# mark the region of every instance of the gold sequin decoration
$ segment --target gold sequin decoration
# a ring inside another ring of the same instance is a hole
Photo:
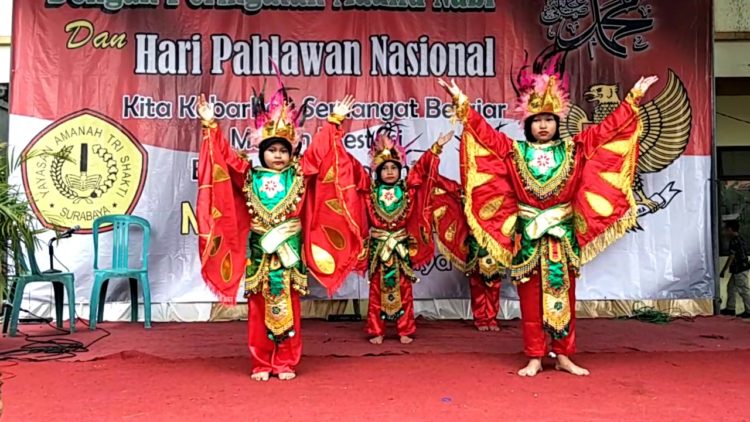
[[[220,270],[221,275],[224,282],[227,283],[230,281],[233,269],[232,262],[231,252],[228,251],[225,256],[222,260]]]
[[[327,251],[321,247],[313,243],[311,246],[312,257],[315,264],[318,269],[322,274],[326,275],[330,275],[334,273],[336,267],[335,262],[332,255]]]
[[[433,212],[433,216],[436,224],[437,223],[445,216],[447,210],[447,206],[443,205],[443,206],[436,208]]]
[[[611,185],[619,190],[623,190],[622,181],[623,183],[623,178],[620,173],[612,172],[599,172],[599,176]]]
[[[506,219],[501,227],[501,232],[504,236],[509,237],[515,232],[516,225],[517,219],[517,213],[513,213]]]
[[[445,233],[445,237],[448,242],[453,242],[456,232],[457,228],[456,223],[454,220],[449,226]]]
[[[331,166],[327,172],[322,182],[323,183],[331,183],[334,181],[335,177],[335,168]]]
[[[325,200],[325,205],[334,212],[340,215],[344,215],[344,211],[341,203],[338,198],[334,198],[326,201]]]
[[[223,240],[223,236],[218,236],[211,238],[211,243],[209,253],[210,256],[214,256],[218,253],[221,246]]]
[[[335,249],[339,250],[343,250],[346,245],[346,241],[343,235],[337,230],[335,228],[323,225],[322,228],[328,240]]]
[[[487,201],[480,209],[478,213],[479,218],[486,221],[494,217],[497,212],[501,207],[504,201],[505,197],[501,195],[493,198]]]
[[[229,180],[229,176],[223,168],[217,164],[213,165],[212,178],[214,183],[221,182],[228,180]]]
[[[624,155],[630,151],[631,145],[630,140],[618,140],[620,141],[615,141],[602,145],[602,149],[603,148],[619,155]]]
[[[585,194],[586,199],[591,208],[598,214],[603,217],[607,217],[611,216],[614,211],[612,204],[604,197],[598,194],[592,192],[586,191]]]

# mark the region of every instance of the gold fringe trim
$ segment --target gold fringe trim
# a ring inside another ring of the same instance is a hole
[[[542,254],[545,258],[540,260],[542,299],[543,323],[545,328],[554,332],[555,336],[566,336],[571,319],[571,310],[569,304],[568,292],[570,287],[570,283],[568,267],[568,261],[564,255],[561,257],[563,284],[560,288],[556,289],[550,286],[549,281],[550,273],[549,275],[550,237],[546,235],[541,241]],[[556,304],[560,305],[561,309],[556,309]]]
[[[581,248],[580,265],[584,265],[592,260],[605,249],[620,238],[636,225],[637,215],[631,208],[624,217],[614,223],[601,234]]]
[[[435,236],[435,243],[438,250],[441,254],[445,256],[458,271],[463,272],[467,272],[467,262],[462,261],[451,252],[447,246],[441,241],[439,237]]]
[[[565,253],[569,264],[576,269],[579,269],[581,264],[579,255],[575,252],[572,245],[570,240],[566,236],[562,241]]]
[[[250,294],[255,294],[261,292],[269,277],[270,272],[268,262],[268,255],[265,253],[258,268],[254,274],[245,278],[245,298]],[[284,273],[283,277],[285,283],[289,283],[290,287],[298,292],[302,296],[309,294],[308,281],[308,275],[302,273],[296,268],[284,269]]]
[[[475,154],[477,146],[477,142],[473,134],[468,132],[472,130],[467,127],[464,131],[462,142],[466,142],[467,160],[466,166],[467,170],[467,179],[465,185],[465,196],[464,213],[472,233],[479,245],[486,249],[490,255],[504,267],[510,267],[513,259],[513,252],[505,248],[484,230],[473,215],[473,191],[477,183],[477,173],[478,173]]]
[[[515,278],[516,277],[523,277],[525,276],[537,267],[540,261],[540,244],[541,240],[537,240],[536,245],[532,254],[527,260],[521,263],[517,264],[511,266],[511,276]]]
[[[301,197],[304,192],[304,179],[298,158],[294,158],[293,165],[295,173],[292,183],[286,193],[285,197],[270,210],[265,207],[253,190],[252,170],[248,172],[244,188],[247,200],[248,210],[252,216],[260,219],[262,223],[268,226],[272,226],[283,221],[286,215],[292,213],[301,202]],[[287,170],[283,170],[278,173],[282,173]]]
[[[600,253],[614,242],[618,240],[637,224],[637,205],[635,201],[632,187],[633,185],[637,161],[637,144],[643,130],[643,125],[638,113],[638,108],[635,104],[630,104],[636,114],[637,124],[636,130],[628,140],[630,144],[630,149],[626,154],[623,166],[622,173],[626,175],[626,180],[623,186],[623,191],[630,206],[630,208],[623,217],[614,223],[601,234],[591,241],[586,244],[581,246],[580,265],[584,265],[592,260]]]
[[[308,282],[308,278],[307,274],[302,274],[297,268],[293,268],[289,271],[291,272],[290,280],[292,288],[300,294],[300,296],[305,296],[309,293]]]
[[[397,208],[391,213],[389,213],[381,207],[377,193],[377,181],[372,181],[370,192],[370,197],[376,217],[382,222],[388,224],[394,224],[399,223],[407,217],[411,204],[411,199],[407,188],[401,179],[398,183],[401,187],[403,196]]]
[[[507,270],[496,262],[495,262],[490,266],[482,265],[480,258],[475,261],[479,274],[484,277],[490,279],[504,276]]]
[[[519,142],[513,142],[514,151],[513,158],[524,186],[526,190],[534,194],[538,199],[543,200],[556,195],[566,186],[574,165],[573,157],[575,153],[575,145],[570,137],[563,140],[565,147],[564,161],[560,165],[554,175],[544,183],[540,183],[532,174],[528,167],[526,160],[520,149]]]
[[[268,279],[269,273],[269,268],[268,255],[264,253],[259,264],[254,274],[245,277],[245,297],[249,293],[258,293],[262,287],[264,279]]]
[[[504,272],[503,268],[498,266],[497,270],[491,271],[486,271],[480,268],[479,270],[479,274],[484,277],[489,279],[501,277],[505,275],[505,270]],[[493,284],[491,283],[485,282],[487,283],[485,284]]]

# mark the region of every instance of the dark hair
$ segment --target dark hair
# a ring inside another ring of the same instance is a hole
[[[531,129],[534,118],[542,114],[547,114],[551,115],[554,119],[556,123],[556,131],[552,139],[552,140],[556,140],[561,138],[560,133],[560,118],[557,114],[549,113],[539,113],[534,115],[527,117],[524,122],[524,133],[527,141],[532,142],[537,142],[532,133],[532,129]]]
[[[273,137],[271,138],[265,139],[260,143],[259,148],[259,159],[262,166],[267,168],[268,167],[264,159],[264,152],[272,145],[278,143],[283,145],[288,151],[291,156],[293,153],[291,146],[291,144],[287,139],[279,137]]]
[[[734,232],[739,232],[740,224],[739,220],[730,220],[724,222],[725,227],[733,231]]]

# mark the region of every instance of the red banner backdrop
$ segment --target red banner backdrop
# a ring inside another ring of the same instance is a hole
[[[527,56],[530,63],[544,53],[563,52],[575,107],[565,127],[578,127],[601,120],[642,74],[662,77],[647,95],[648,140],[643,138],[636,185],[640,230],[624,238],[584,269],[583,278],[597,281],[578,285],[580,299],[637,299],[713,297],[708,178],[711,172],[712,102],[712,1],[700,0],[375,0],[19,0],[14,4],[10,137],[15,151],[67,153],[74,162],[46,156],[29,160],[21,171],[29,199],[45,226],[80,227],[85,233],[98,215],[133,213],[147,218],[155,229],[150,260],[154,303],[213,301],[200,278],[193,206],[196,196],[195,165],[200,139],[195,106],[196,96],[204,92],[215,105],[219,124],[235,148],[248,148],[249,105],[254,92],[268,79],[268,91],[275,89],[273,59],[297,103],[308,100],[306,131],[314,132],[334,101],[352,93],[358,99],[344,143],[355,156],[366,163],[365,127],[392,119],[404,124],[404,138],[420,138],[409,148],[411,161],[452,125],[446,117],[449,99],[437,85],[437,78],[455,78],[485,117],[513,137],[523,136],[511,113],[516,95],[512,81]],[[439,256],[420,275],[424,281],[415,287],[417,298],[464,297],[468,294],[464,277]],[[91,262],[89,237],[76,236],[57,253],[75,273],[80,297],[87,297],[91,277]],[[449,147],[442,153],[441,173],[456,180],[458,153]],[[342,297],[366,297],[367,285],[353,278],[339,292]],[[513,297],[513,289],[508,284],[501,296]]]
[[[511,102],[515,96],[510,78],[524,61],[524,49],[533,57],[551,45],[570,51],[566,68],[571,77],[573,101],[583,103],[583,94],[591,84],[618,84],[622,95],[641,74],[658,74],[664,82],[670,68],[685,86],[694,112],[692,136],[686,155],[709,155],[711,131],[711,1],[688,0],[677,3],[669,0],[622,0],[566,2],[536,0],[452,2],[454,9],[447,8],[448,1],[423,5],[410,1],[373,2],[391,10],[378,10],[372,5],[353,10],[338,1],[320,8],[312,2],[298,2],[310,6],[284,10],[264,9],[248,12],[256,2],[239,2],[232,8],[204,5],[223,2],[203,1],[142,1],[143,6],[118,9],[119,2],[46,0],[18,2],[14,9],[12,113],[53,120],[87,107],[122,123],[141,143],[177,150],[197,151],[198,138],[189,97],[180,103],[178,96],[210,93],[223,102],[249,102],[253,88],[262,86],[262,74],[273,75],[268,56],[276,58],[288,85],[299,89],[298,97],[312,96],[324,104],[351,93],[365,103],[401,102],[401,117],[434,116],[437,109],[428,110],[425,98],[431,95],[446,100],[436,83],[436,77],[454,77],[470,96],[497,103]],[[247,121],[239,112],[232,123],[242,134]],[[68,3],[88,4],[92,7],[72,7]],[[390,117],[386,112],[363,117]],[[107,12],[99,3],[111,3]]]

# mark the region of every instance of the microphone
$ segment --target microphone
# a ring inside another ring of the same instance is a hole
[[[80,230],[80,225],[75,225],[77,226],[72,227],[58,235],[58,238],[67,238],[72,236],[76,231]]]

